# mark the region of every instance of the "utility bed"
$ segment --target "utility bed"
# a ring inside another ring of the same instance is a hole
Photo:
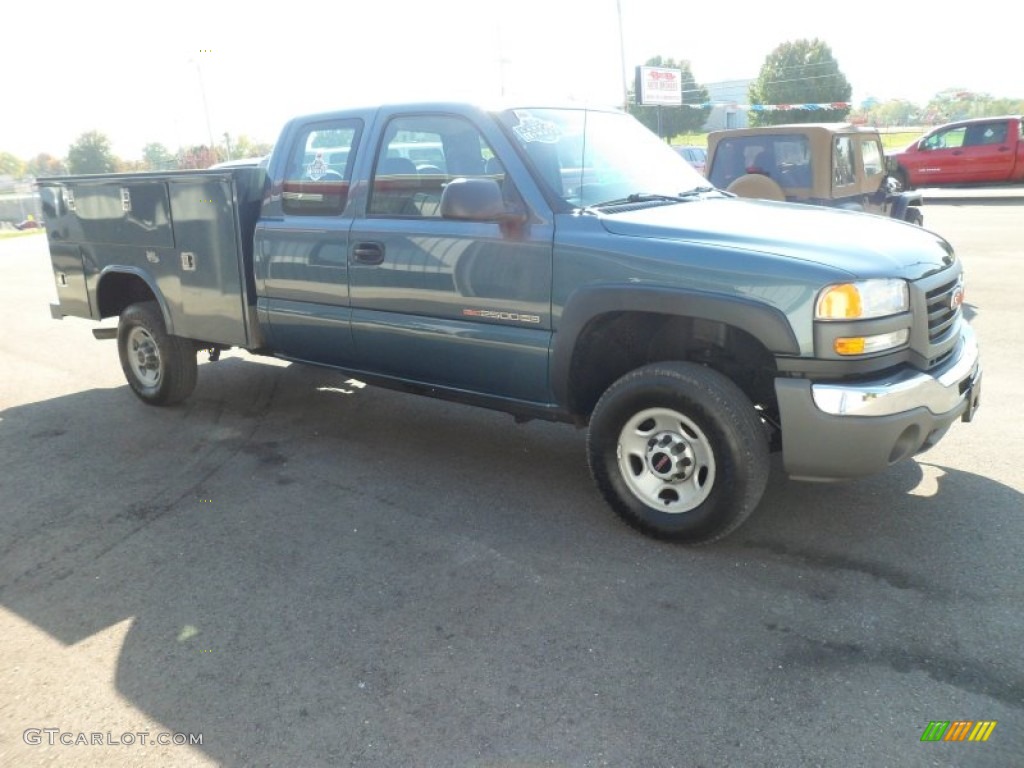
[[[254,317],[253,234],[259,211],[265,171],[259,167],[216,170],[46,178],[39,181],[59,299],[51,311],[55,318],[70,316],[98,319],[118,315],[125,304],[117,279],[99,281],[110,270],[144,279],[161,304],[169,333],[215,345],[258,347],[261,337]]]

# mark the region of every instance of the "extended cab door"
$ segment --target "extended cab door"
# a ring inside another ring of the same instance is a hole
[[[260,317],[271,347],[283,356],[344,367],[355,362],[350,325],[349,274],[348,264],[350,216],[347,211],[352,173],[364,121],[354,117],[325,120],[293,127],[285,146],[274,150],[286,153],[281,170],[270,198],[266,202],[255,235],[254,257]]]
[[[1007,181],[1011,176],[1015,158],[1016,134],[1016,125],[1006,118],[976,123],[969,125],[966,132],[963,158],[965,176],[962,181]]]
[[[411,113],[395,110],[381,114],[364,215],[353,222],[349,254],[353,337],[362,369],[405,380],[533,402],[548,402],[547,363],[551,326],[552,224],[533,212],[526,223],[442,219],[439,204],[445,187],[454,178],[491,178],[498,183],[509,206],[524,206],[517,184],[532,182],[516,162],[519,181],[510,173],[515,159],[504,135],[486,116],[451,113]]]

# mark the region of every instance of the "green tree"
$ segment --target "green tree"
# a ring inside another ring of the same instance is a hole
[[[272,146],[271,144],[256,142],[246,135],[242,134],[235,139],[232,148],[232,155],[236,158],[248,158],[261,157],[270,153]]]
[[[7,152],[0,152],[0,175],[6,175],[11,176],[17,179],[25,175],[26,169],[26,163],[19,158],[12,154]]]
[[[920,121],[923,109],[911,102],[901,99],[895,99],[882,102],[874,103],[861,114],[869,124],[880,127],[917,125]]]
[[[652,131],[658,132],[660,111],[661,135],[669,138],[678,134],[700,132],[710,112],[710,107],[678,106],[644,106],[636,104],[636,93],[629,100],[629,112]],[[670,68],[681,70],[683,105],[693,105],[706,104],[709,99],[708,90],[696,82],[689,61],[664,58],[659,55],[646,60],[645,66]]]
[[[111,151],[109,139],[103,134],[97,131],[91,131],[82,134],[69,149],[67,163],[70,173],[77,174],[109,173],[114,171],[116,164],[116,160]]]
[[[177,164],[175,156],[161,143],[152,142],[145,145],[142,151],[144,169],[157,171],[164,170],[170,170],[176,168]]]
[[[927,123],[941,123],[964,119],[972,116],[972,106],[975,102],[976,98],[975,94],[962,89],[954,88],[949,88],[935,95],[929,102],[925,110]]]
[[[118,173],[143,172],[150,169],[148,169],[144,160],[126,160],[115,156],[114,161],[114,171]]]
[[[1004,98],[992,99],[988,106],[991,111],[986,116],[1011,115],[1020,115],[1024,114],[1024,99]]]
[[[177,156],[177,167],[182,170],[195,169],[204,169],[222,161],[222,156],[217,148],[211,148],[205,145],[197,145],[191,147],[180,149]]]
[[[922,109],[911,102],[900,99],[885,102],[879,105],[877,112],[877,118],[880,124],[901,126],[912,125],[919,120]]]
[[[990,117],[1011,114],[1021,114],[1024,107],[1024,99],[995,98],[985,93],[974,93],[963,89],[951,88],[941,92],[931,99],[925,110],[926,121],[933,123],[940,123],[978,117]]]
[[[828,45],[817,39],[809,40],[802,39],[781,44],[767,56],[758,77],[747,92],[752,105],[761,105],[848,102],[852,94],[852,87],[840,69]],[[750,122],[755,126],[810,122],[826,122],[843,120],[851,109],[806,110],[751,111]]]
[[[27,162],[27,174],[35,178],[45,176],[49,176],[66,174],[67,170],[61,160],[46,153],[41,153]]]

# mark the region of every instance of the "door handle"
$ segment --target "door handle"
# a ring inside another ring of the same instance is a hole
[[[962,150],[956,150],[952,152],[952,155],[957,156],[961,155],[963,154]]]
[[[354,261],[360,264],[373,265],[377,265],[382,263],[384,259],[384,247],[381,243],[371,242],[364,242],[355,245],[352,252]]]

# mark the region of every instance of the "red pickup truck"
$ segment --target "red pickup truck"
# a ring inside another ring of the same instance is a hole
[[[895,174],[905,188],[946,184],[1024,182],[1024,132],[1020,115],[965,120],[937,127],[901,151],[890,153],[890,163],[895,162],[898,166]]]

